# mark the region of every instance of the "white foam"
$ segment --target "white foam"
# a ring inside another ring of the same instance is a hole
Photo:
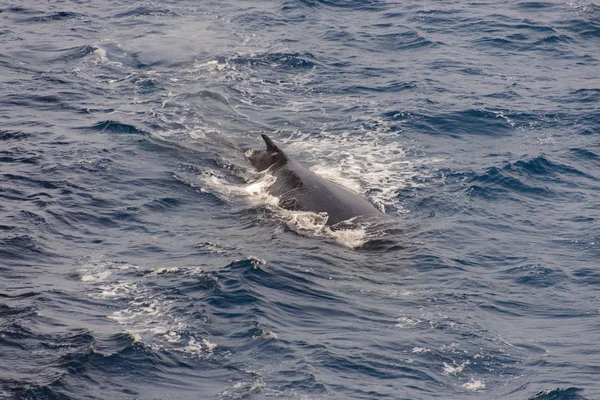
[[[458,364],[454,363],[454,365],[450,365],[446,363],[444,363],[444,367],[443,372],[444,375],[455,375],[460,373],[463,372],[464,368],[470,364],[470,361],[467,360],[461,364]]]
[[[160,335],[164,335],[168,333],[168,329],[165,328],[160,326],[155,327],[151,328],[150,327],[149,331],[155,334]]]
[[[134,332],[126,331],[134,341],[135,342],[141,342],[142,340],[142,338],[138,333]]]
[[[276,197],[269,194],[268,189],[276,182],[277,178],[270,174],[265,173],[257,180],[251,183],[246,186],[242,187],[242,193],[253,203],[257,204],[259,203],[272,205],[276,207],[280,199]]]
[[[101,289],[99,296],[107,298],[127,298],[133,289],[133,287],[136,285],[128,282],[124,282],[122,283],[112,283],[104,285],[99,286],[99,289]]]
[[[328,214],[324,212],[320,213],[299,211],[280,210],[288,227],[298,233],[308,233],[319,236],[320,231],[325,229],[328,218]]]
[[[365,228],[360,227],[355,229],[343,229],[332,231],[328,229],[330,236],[335,239],[339,243],[350,248],[356,248],[360,247],[365,244],[370,237],[370,235],[366,232]]]
[[[370,237],[367,233],[365,227],[361,226],[349,229],[339,229],[333,230],[326,225],[328,218],[327,213],[319,213],[296,211],[291,211],[283,209],[279,209],[280,215],[290,229],[299,234],[311,237],[319,237],[333,239],[342,245],[351,248],[357,248],[363,245]]]
[[[220,171],[210,169],[197,176],[193,177],[198,180],[195,182],[178,175],[174,175],[174,177],[184,183],[197,188],[202,192],[210,193],[220,198],[225,201],[231,201],[237,199],[242,198],[252,205],[271,205],[276,206],[279,200],[277,197],[271,196],[268,192],[268,188],[276,181],[275,177],[269,174],[255,174],[259,178],[247,184],[241,185],[230,182]]]
[[[82,276],[81,279],[84,282],[94,282],[103,281],[109,277],[111,273],[110,271],[103,271],[97,274],[93,274],[89,273]]]
[[[216,344],[212,343],[205,339],[203,339],[202,342],[206,348],[208,352],[213,352],[214,350],[217,346]]]
[[[338,165],[334,166],[329,165],[327,166],[321,165],[311,166],[310,170],[322,177],[336,183],[349,189],[359,194],[362,190],[362,188],[359,181],[355,179],[349,178],[343,171],[342,167]]]
[[[170,343],[180,343],[181,341],[181,336],[179,333],[171,331],[170,331],[163,335],[163,337]],[[195,339],[191,337],[190,341],[193,340],[195,341]]]
[[[155,350],[161,350],[165,349],[183,352],[189,355],[199,357],[209,356],[213,352],[217,345],[205,339],[200,339],[189,333],[190,329],[185,316],[180,316],[174,311],[176,306],[174,301],[166,299],[163,292],[152,289],[148,284],[159,277],[172,274],[181,274],[187,277],[196,277],[199,272],[199,268],[165,267],[152,270],[133,265],[107,262],[95,260],[86,265],[81,279],[83,283],[90,286],[93,290],[88,291],[90,297],[110,301],[113,311],[108,314],[106,318],[123,327],[135,342],[139,342]],[[264,261],[256,259],[257,264]]]
[[[203,347],[201,343],[196,341],[195,337],[191,337],[186,346],[182,348],[183,351],[188,353],[197,354],[201,354],[203,350]]]
[[[263,331],[258,335],[254,335],[253,334],[252,339],[257,340],[275,340],[277,339],[277,335],[275,333],[268,331]]]
[[[110,39],[106,39],[102,40],[95,44],[95,50],[91,53],[95,55],[95,56],[92,62],[95,64],[104,64],[113,66],[121,69],[125,69],[123,63],[118,61],[112,61],[108,55],[108,51],[102,46],[110,45],[115,46],[123,52],[123,55],[125,52],[120,44]],[[124,80],[122,79],[118,79],[114,80],[109,80],[106,82],[112,83]],[[78,68],[78,72],[82,72],[82,70]]]
[[[600,2],[596,0],[595,2],[579,1],[572,1],[565,3],[571,8],[575,9],[578,14],[585,14],[594,12],[594,7],[593,5],[595,4],[600,6]]]
[[[105,62],[107,53],[106,50],[100,47],[96,47],[96,48],[94,51],[94,52],[99,58],[101,62]]]
[[[401,328],[410,328],[416,325],[421,322],[420,320],[407,317],[401,317],[397,319],[398,323],[394,326]]]
[[[422,353],[426,353],[430,352],[430,350],[426,348],[419,347],[415,347],[410,351],[413,353],[418,354]]]
[[[202,71],[208,71],[213,73],[220,72],[228,70],[236,70],[235,65],[231,64],[227,61],[221,62],[218,60],[211,60],[206,62],[200,63],[196,63],[193,68],[187,72],[192,74],[196,74]]]
[[[252,377],[252,379],[240,381],[233,384],[230,388],[223,391],[218,394],[218,398],[233,399],[237,399],[244,398],[251,394],[254,394],[263,390],[266,386],[263,377],[258,373],[254,371],[243,371]]]
[[[470,381],[462,385],[465,389],[472,391],[475,391],[485,389],[486,385],[485,384],[482,380],[475,380],[471,379]]]
[[[150,276],[156,276],[160,275],[171,274],[179,272],[181,270],[177,267],[168,267],[166,268],[160,268],[155,270],[150,273]]]
[[[129,310],[121,310],[113,312],[110,316],[109,314],[107,318],[111,319],[119,323],[120,324],[125,324],[129,321],[133,320],[136,316]]]

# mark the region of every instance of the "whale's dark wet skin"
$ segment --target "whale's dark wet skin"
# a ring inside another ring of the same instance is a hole
[[[252,150],[248,157],[253,166],[260,171],[267,171],[277,178],[275,183],[269,188],[269,193],[280,198],[279,205],[283,208],[295,211],[325,212],[328,214],[327,225],[335,225],[354,218],[367,219],[380,217],[384,215],[368,201],[359,195],[344,187],[325,179],[314,173],[297,162],[280,149],[268,136],[262,135],[266,145],[266,150]]]

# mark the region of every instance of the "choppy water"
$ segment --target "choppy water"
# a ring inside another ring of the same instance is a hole
[[[600,4],[588,1],[515,2],[306,0],[197,2],[192,0],[131,2],[101,1],[7,1],[0,9],[0,399],[425,399],[429,398],[600,399],[600,135]],[[293,156],[316,171],[363,194],[391,216],[383,225],[332,234],[308,217],[276,209],[240,150],[261,147],[260,133],[269,134]]]

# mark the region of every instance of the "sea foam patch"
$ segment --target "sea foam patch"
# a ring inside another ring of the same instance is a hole
[[[462,385],[463,388],[470,391],[476,391],[485,389],[486,385],[485,384],[482,380],[477,380],[471,379],[470,381]]]
[[[470,361],[466,361],[460,364],[453,363],[453,365],[451,365],[447,363],[443,363],[444,367],[443,371],[444,375],[455,375],[463,372],[464,368],[470,364]]]
[[[81,281],[92,288],[87,295],[103,302],[108,302],[110,311],[106,314],[106,318],[124,327],[125,331],[138,342],[156,350],[178,351],[196,357],[206,357],[212,354],[217,345],[205,337],[198,337],[187,315],[178,312],[180,301],[170,298],[165,291],[153,289],[157,279],[180,275],[182,279],[194,279],[211,277],[198,268],[168,267],[152,269],[130,264],[95,260],[81,268]]]

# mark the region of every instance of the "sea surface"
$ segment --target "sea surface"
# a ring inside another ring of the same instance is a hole
[[[600,399],[600,2],[589,1],[183,0],[159,1],[69,0],[57,1],[7,0],[0,3],[0,399]],[[284,211],[268,193],[271,176],[255,172],[243,155],[248,149],[265,148],[259,135],[267,134],[302,165],[365,196],[388,215],[379,222],[332,232],[318,214]]]

